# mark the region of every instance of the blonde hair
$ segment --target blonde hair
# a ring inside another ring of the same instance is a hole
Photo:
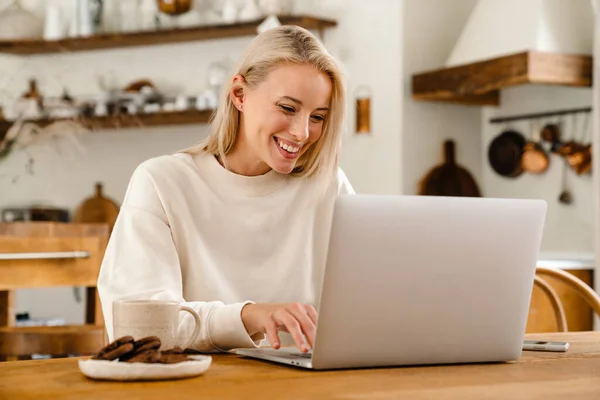
[[[234,75],[241,74],[250,89],[264,81],[272,69],[283,64],[310,64],[331,79],[332,87],[329,109],[324,122],[320,138],[299,158],[291,175],[311,177],[324,171],[324,176],[330,176],[337,171],[339,150],[345,117],[346,91],[341,69],[336,60],[316,38],[311,32],[298,26],[281,26],[264,32],[254,38],[227,81],[223,83],[217,109],[211,117],[211,129],[207,138],[198,144],[181,152],[196,154],[204,151],[220,157],[226,165],[226,156],[233,148],[238,134],[240,119],[238,110],[231,101],[230,95]]]

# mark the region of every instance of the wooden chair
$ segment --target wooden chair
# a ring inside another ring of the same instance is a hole
[[[566,316],[563,307],[562,303],[555,291],[541,276],[549,276],[559,280],[566,284],[576,292],[592,309],[600,317],[600,296],[587,284],[577,277],[562,270],[544,267],[537,267],[534,284],[541,289],[548,297],[552,305],[557,322],[559,332],[567,332],[568,328]]]
[[[566,332],[568,330],[566,316],[563,305],[558,295],[554,289],[543,279],[536,275],[534,278],[534,285],[541,289],[545,294],[548,298],[550,302],[554,312],[556,321],[557,321],[558,331],[562,332]]]
[[[82,355],[91,354],[98,351],[107,341],[101,307],[96,288],[96,284],[101,263],[108,242],[109,230],[107,225],[97,224],[35,223],[0,223],[0,360],[10,360],[28,358],[35,354],[42,354],[54,357],[62,357],[73,354]],[[55,286],[83,286],[87,288],[85,325],[26,327],[15,326],[15,301],[14,290],[24,288],[38,288]]]

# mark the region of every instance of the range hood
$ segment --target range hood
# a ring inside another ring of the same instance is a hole
[[[446,67],[461,65],[526,51],[549,52],[567,54],[593,54],[593,40],[594,20],[591,0],[479,0],[472,12],[446,63]]]
[[[466,104],[499,105],[499,90],[505,87],[523,84],[549,84],[582,87],[589,87],[592,83],[592,62],[594,27],[594,16],[591,0],[479,0],[472,12],[444,67],[438,70],[413,75],[413,97],[418,100],[448,101]]]

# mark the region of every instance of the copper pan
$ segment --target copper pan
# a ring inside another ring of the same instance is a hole
[[[534,174],[540,174],[546,171],[549,166],[549,156],[541,145],[540,142],[540,133],[537,123],[532,123],[531,128],[531,139],[527,142],[523,148],[523,153],[521,161],[523,169],[527,172]]]

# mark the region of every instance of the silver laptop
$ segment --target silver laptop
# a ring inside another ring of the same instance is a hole
[[[546,203],[540,200],[381,195],[351,195],[339,197],[335,205],[326,269],[323,283],[315,342],[311,354],[303,354],[295,347],[278,349],[236,349],[237,354],[316,370],[414,365],[501,362],[518,359],[521,355],[536,265],[546,213]]]

